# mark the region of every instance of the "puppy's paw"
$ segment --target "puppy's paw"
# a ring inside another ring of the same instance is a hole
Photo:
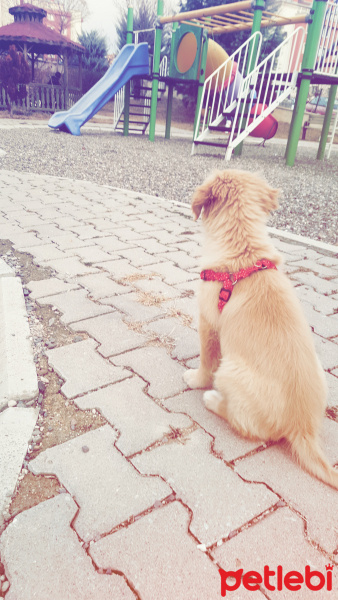
[[[222,398],[220,394],[215,390],[209,390],[205,392],[203,396],[203,400],[207,409],[214,413],[219,414],[219,406],[221,402]]]
[[[183,374],[183,378],[189,387],[193,389],[209,387],[212,383],[212,379],[208,376],[203,375],[199,369],[189,369]]]

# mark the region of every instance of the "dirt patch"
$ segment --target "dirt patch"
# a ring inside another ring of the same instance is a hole
[[[67,400],[60,390],[64,381],[52,370],[46,355],[46,349],[62,346],[79,341],[86,338],[88,334],[75,334],[62,323],[60,319],[61,313],[48,305],[40,306],[36,302],[29,298],[25,285],[30,282],[49,278],[55,275],[53,270],[40,267],[34,264],[31,255],[14,250],[10,241],[0,241],[0,253],[6,262],[15,270],[16,276],[20,277],[22,282],[25,296],[26,306],[32,339],[32,344],[39,384],[39,394],[36,399],[17,405],[28,406],[35,406],[40,410],[37,423],[32,435],[14,496],[5,516],[7,522],[19,513],[32,507],[64,491],[55,477],[41,476],[35,476],[29,472],[29,461],[33,459],[41,452],[49,448],[67,441],[107,423],[96,410],[89,410],[83,411],[77,408],[72,401]]]

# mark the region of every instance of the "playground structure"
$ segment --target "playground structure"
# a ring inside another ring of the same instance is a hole
[[[275,124],[267,121],[273,110],[294,91],[297,91],[286,151],[286,164],[290,166],[294,164],[303,122],[310,84],[330,85],[330,89],[317,156],[318,160],[323,159],[327,142],[329,156],[333,141],[338,115],[333,121],[332,116],[338,81],[338,3],[334,0],[314,0],[311,8],[300,15],[289,18],[266,11],[264,0],[248,0],[179,14],[167,17],[163,17],[163,0],[158,0],[157,18],[151,81],[151,95],[149,111],[149,140],[154,141],[159,85],[168,85],[167,117],[165,137],[170,138],[171,111],[174,86],[181,81],[188,81],[197,87],[197,96],[194,129],[193,152],[198,144],[223,146],[226,151],[224,156],[228,161],[233,153],[240,154],[243,141],[248,134],[271,137]],[[208,74],[208,47],[215,43],[210,37],[235,31],[249,31],[251,35],[247,42],[231,56],[222,61],[216,60],[215,70]],[[261,28],[291,25],[298,26],[269,56],[260,62]],[[169,73],[160,72],[162,27],[170,22],[173,26]],[[128,135],[129,98],[124,106],[124,134]],[[209,138],[213,131],[224,135],[225,141],[220,144]],[[128,21],[129,41],[132,41],[132,8],[129,8]]]
[[[158,0],[152,67],[149,75],[145,75],[145,67],[138,73],[122,68],[111,80],[111,90],[105,89],[103,96],[96,97],[96,92],[82,98],[70,111],[75,119],[81,101],[88,109],[84,122],[94,114],[114,95],[114,126],[122,125],[124,136],[136,127],[140,98],[144,119],[140,131],[144,134],[149,124],[149,139],[154,142],[158,98],[168,87],[167,111],[165,137],[170,138],[173,92],[178,83],[186,82],[197,91],[192,154],[198,145],[221,146],[225,151],[225,159],[230,160],[232,153],[240,154],[245,136],[253,135],[268,139],[276,133],[278,125],[271,112],[293,92],[297,91],[286,151],[286,165],[293,166],[303,122],[310,84],[330,85],[330,89],[317,156],[318,160],[324,158],[327,141],[330,154],[338,117],[332,118],[338,82],[338,0],[313,0],[312,8],[300,15],[289,18],[265,11],[265,0],[243,0],[229,4],[179,14],[167,17],[163,17],[163,0]],[[271,54],[260,61],[262,39],[261,28],[286,25],[297,26]],[[211,37],[237,31],[247,31],[251,36],[231,57]],[[172,23],[172,37],[168,70],[166,55],[161,61],[162,32],[164,25]],[[120,54],[129,46],[136,50],[139,32],[133,32],[133,8],[129,6],[127,22],[127,43]],[[99,81],[94,88],[100,92],[101,85]],[[132,44],[134,34],[136,46]],[[116,61],[121,63],[119,54]]]

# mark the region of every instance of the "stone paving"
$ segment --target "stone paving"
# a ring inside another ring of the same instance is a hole
[[[80,181],[22,173],[0,171],[0,239],[9,239],[17,250],[31,254],[36,264],[53,269],[54,276],[27,284],[31,298],[41,306],[50,305],[62,313],[62,320],[72,331],[84,333],[87,338],[46,351],[50,365],[64,381],[61,391],[67,404],[71,400],[80,410],[98,410],[107,424],[39,453],[28,465],[33,475],[55,475],[60,483],[60,494],[29,509],[7,522],[0,540],[0,557],[5,569],[7,600],[81,600],[96,598],[104,600],[214,600],[221,597],[220,571],[256,571],[263,576],[264,565],[275,570],[322,573],[309,579],[312,586],[324,584],[317,598],[334,598],[327,588],[331,575],[333,589],[338,590],[338,493],[303,472],[282,444],[267,445],[242,439],[222,420],[204,408],[201,391],[188,390],[181,376],[186,368],[198,364],[196,289],[201,236],[199,223],[194,223],[188,207],[157,198]],[[289,273],[308,319],[329,386],[329,410],[323,426],[322,445],[331,463],[338,466],[338,249],[273,230],[273,241],[285,256],[285,270]],[[238,599],[308,599],[316,594],[303,583],[296,592],[273,576],[245,586],[227,578],[227,597]],[[5,408],[2,428],[17,418],[18,428],[26,410],[27,446],[32,426],[33,408]],[[330,562],[334,571],[325,569]]]

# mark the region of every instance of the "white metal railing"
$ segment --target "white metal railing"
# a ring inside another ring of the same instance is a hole
[[[164,77],[167,75],[168,71],[168,61],[167,56],[163,56],[162,60],[161,61],[159,69],[159,73],[160,77]],[[164,91],[166,86],[165,87],[165,82],[161,82],[160,80],[159,85],[159,90]]]
[[[114,106],[113,129],[115,130],[122,115],[124,111],[125,89],[125,85],[114,95]],[[150,86],[149,89],[144,91],[143,102],[143,114],[145,117],[150,119],[150,115],[151,99],[152,88]],[[159,69],[159,74],[161,78],[167,75],[168,63],[167,56],[164,56],[161,61]],[[159,82],[158,92],[160,95],[165,92],[166,85],[164,81]]]
[[[114,99],[114,108],[113,125],[113,129],[115,130],[124,110],[125,92],[125,86],[124,86],[115,94]]]
[[[194,133],[194,141],[202,141],[207,136],[210,124],[216,126],[224,119],[224,113],[230,113],[236,106],[237,96],[243,76],[247,70],[256,66],[260,51],[262,40],[262,33],[256,32],[243,44],[221,65],[205,80],[202,95],[199,111],[196,129]],[[192,155],[195,147],[193,142]],[[204,114],[202,118],[202,110],[204,110]]]
[[[291,92],[295,88],[298,72],[291,72],[292,65],[298,63],[303,48],[304,32],[303,28],[299,27],[290,35],[252,71],[241,82],[231,131],[229,137],[225,159],[230,160],[233,149],[267,117]],[[279,56],[283,53],[288,56],[288,65],[276,71],[275,66],[278,62]],[[285,52],[287,45],[289,49]]]
[[[323,23],[321,33],[317,54],[317,59],[314,72],[323,74],[332,75],[337,74],[338,66],[338,4],[330,0],[327,4],[327,6]]]
[[[155,34],[155,29],[153,26],[152,28],[136,30],[137,31],[133,31],[134,39],[134,43],[137,44],[139,43],[139,34],[141,33],[145,33],[154,32]]]

